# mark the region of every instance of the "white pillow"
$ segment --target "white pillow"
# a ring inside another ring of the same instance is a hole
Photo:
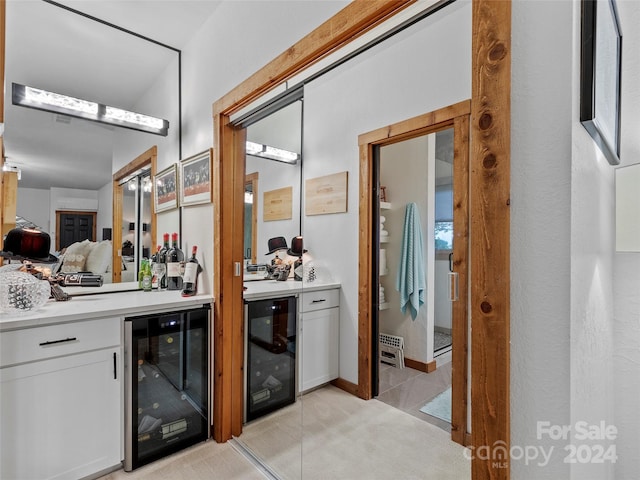
[[[95,274],[101,274],[106,272],[111,263],[112,251],[112,246],[111,241],[105,240],[93,246],[86,259],[85,269],[94,273]]]
[[[77,242],[67,247],[64,255],[63,264],[60,271],[64,273],[73,273],[85,270],[86,257],[91,243],[88,239],[81,242]]]
[[[65,254],[64,262],[60,270],[63,273],[75,273],[83,270],[86,262],[86,256],[79,254]]]

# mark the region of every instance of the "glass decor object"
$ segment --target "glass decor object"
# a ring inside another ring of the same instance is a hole
[[[45,280],[39,280],[31,274],[3,267],[0,271],[0,310],[3,314],[18,315],[27,314],[42,307],[48,300],[50,296],[51,290],[49,282]],[[13,267],[19,267],[22,265],[10,265]]]

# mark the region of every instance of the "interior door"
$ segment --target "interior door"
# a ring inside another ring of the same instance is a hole
[[[74,243],[87,239],[91,241],[95,241],[96,212],[79,212],[57,211],[57,221],[58,231],[56,237],[56,251],[65,248]]]
[[[364,134],[359,137],[361,165],[360,177],[361,185],[360,219],[360,257],[359,261],[361,284],[359,327],[359,376],[358,395],[365,399],[373,398],[377,378],[377,357],[375,349],[380,311],[379,286],[378,231],[380,224],[378,206],[378,189],[374,188],[378,181],[378,173],[375,165],[378,148],[447,129],[453,127],[453,248],[451,260],[452,272],[451,278],[452,296],[460,299],[451,303],[453,348],[452,353],[452,391],[451,436],[456,443],[465,444],[469,442],[467,434],[468,380],[469,323],[468,312],[468,296],[469,218],[468,209],[469,187],[469,101],[465,101]],[[412,362],[420,369],[429,373],[436,364],[428,358],[426,363],[422,361]]]

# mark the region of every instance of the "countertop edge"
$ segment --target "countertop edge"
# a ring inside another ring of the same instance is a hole
[[[214,300],[212,294],[200,294],[190,297],[181,297],[180,292],[172,293],[142,292],[133,292],[111,293],[107,295],[87,295],[75,297],[67,302],[58,302],[52,301],[31,314],[24,316],[0,318],[0,333],[16,330],[95,319],[110,317],[123,317],[149,313],[150,314],[176,309],[182,309],[195,307],[205,304],[213,304]],[[66,312],[65,307],[70,307]]]

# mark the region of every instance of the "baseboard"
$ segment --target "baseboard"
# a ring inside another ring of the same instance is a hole
[[[430,373],[436,370],[437,366],[435,360],[430,361],[432,362],[427,363],[411,359],[405,357],[404,362],[406,366],[426,373]]]
[[[355,396],[358,396],[358,385],[340,378],[338,378],[330,382],[333,385]]]

